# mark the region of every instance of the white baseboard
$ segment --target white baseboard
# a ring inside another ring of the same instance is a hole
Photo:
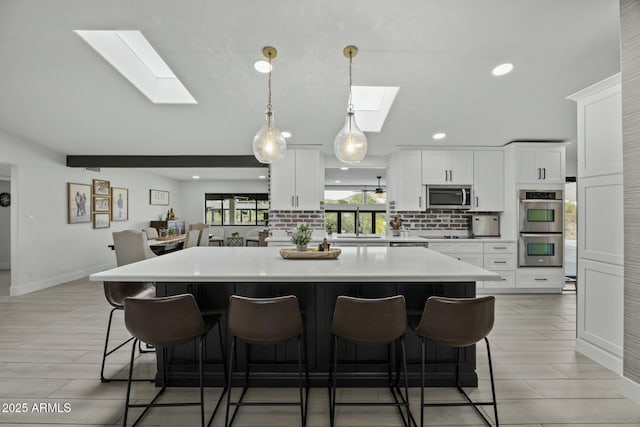
[[[626,377],[622,376],[620,382],[620,390],[622,395],[628,399],[639,405],[640,405],[640,384],[637,383]]]
[[[583,339],[579,338],[576,341],[576,351],[609,369],[618,375],[622,375],[623,363],[622,358],[616,355],[612,354],[593,344]]]
[[[111,264],[97,266],[47,278],[30,282],[23,283],[16,286],[12,285],[10,288],[10,296],[18,296],[27,294],[75,280],[83,278],[100,271],[115,267]]]

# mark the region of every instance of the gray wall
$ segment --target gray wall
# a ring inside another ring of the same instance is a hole
[[[0,269],[10,269],[10,261],[11,247],[10,232],[11,228],[10,217],[10,207],[0,207]],[[10,181],[0,180],[0,193],[6,192],[11,193],[10,185]]]
[[[624,219],[625,223],[624,230],[625,239],[624,246],[625,285],[624,298],[624,346],[623,375],[636,383],[640,383],[640,0],[620,0],[621,26],[621,54],[623,131],[624,169],[624,192],[625,196]]]

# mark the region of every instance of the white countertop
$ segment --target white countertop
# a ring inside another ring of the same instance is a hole
[[[344,247],[338,260],[284,260],[279,253],[280,247],[193,247],[91,275],[90,281],[219,282],[397,282],[441,282],[496,281],[501,279],[499,275],[425,248],[415,247]]]
[[[503,243],[516,242],[512,239],[506,239],[498,237],[474,238],[467,237],[454,239],[450,238],[414,236],[402,237],[396,237],[385,235],[381,237],[366,238],[358,237],[341,237],[339,238],[334,235],[331,237],[327,237],[328,241],[333,244],[342,242],[347,243],[361,242],[366,243],[374,242],[387,243],[413,243],[436,242],[467,242],[490,243],[499,242]],[[271,236],[266,238],[266,242],[277,242],[279,243],[291,241],[290,237],[284,236]],[[310,245],[314,243],[317,245],[323,239],[313,237]]]

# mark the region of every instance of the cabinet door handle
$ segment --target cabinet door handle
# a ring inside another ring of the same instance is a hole
[[[541,179],[541,168],[537,168],[537,179]]]
[[[496,246],[493,248],[497,250],[500,249],[504,250],[508,249],[504,246]]]
[[[421,207],[422,203],[421,205],[421,200],[422,200],[421,196],[419,196],[419,207]]]
[[[295,206],[298,207],[299,205],[299,198],[296,194],[295,198],[296,202]]]
[[[449,171],[445,170],[445,181],[448,181],[448,172]]]
[[[534,278],[534,280],[539,281],[546,281],[549,279],[545,278]]]
[[[295,207],[294,197],[292,194],[291,199],[291,206],[294,207]]]
[[[477,195],[475,198],[475,207],[478,207],[479,205],[479,199]]]
[[[543,179],[546,179],[546,168],[543,168]]]
[[[453,176],[452,171],[453,170],[449,170],[449,175],[450,179],[448,180],[453,181],[452,174]]]
[[[507,262],[505,261],[494,261],[494,264],[507,264]]]

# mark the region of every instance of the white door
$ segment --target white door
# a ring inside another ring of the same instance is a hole
[[[474,154],[474,172],[472,210],[479,211],[498,212],[504,210],[504,157],[502,151],[476,151]]]
[[[449,179],[448,155],[447,151],[434,151],[426,150],[422,152],[422,184],[449,184]]]
[[[473,185],[474,162],[473,151],[450,151],[448,154],[448,161],[449,179],[447,183],[450,184]]]
[[[285,157],[281,160],[273,163],[270,167],[271,171],[270,184],[270,209],[275,210],[293,210],[295,201],[295,171],[296,155],[295,150],[287,150]]]
[[[517,179],[518,183],[537,183],[541,181],[542,177],[542,173],[541,169],[537,164],[537,149],[531,148],[519,148],[517,152]]]
[[[319,180],[321,167],[319,150],[311,150],[301,149],[296,151],[295,178],[295,185],[294,210],[320,210],[321,190],[325,184]]]
[[[564,147],[557,147],[559,148],[540,150],[537,154],[537,166],[542,169],[542,180],[546,183],[560,183],[564,184],[565,180],[565,162]]]

